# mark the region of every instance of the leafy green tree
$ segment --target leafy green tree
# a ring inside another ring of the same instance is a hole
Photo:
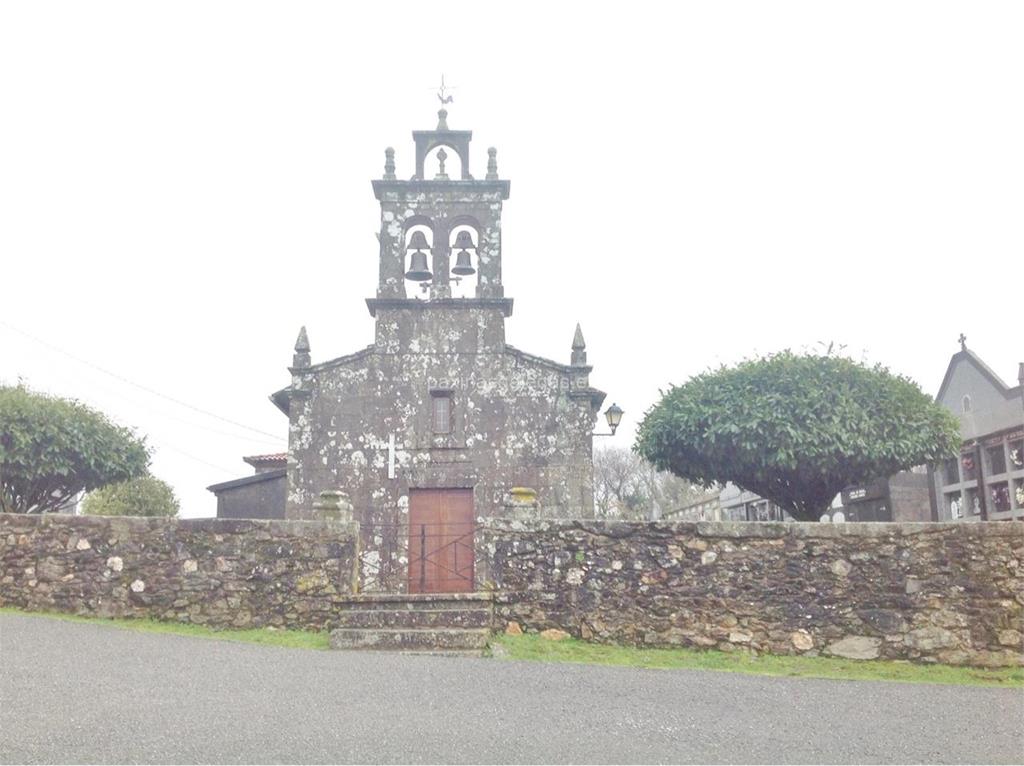
[[[78,493],[147,474],[149,453],[144,441],[125,428],[115,425],[104,415],[77,402],[30,391],[23,387],[0,386],[0,512],[41,513],[56,511]]]
[[[106,486],[88,493],[82,502],[82,513],[92,515],[125,516],[176,516],[180,507],[172,487],[165,482],[152,476],[146,476]]]
[[[634,449],[658,467],[703,485],[730,481],[775,502],[799,520],[817,520],[841,488],[956,454],[961,440],[958,425],[952,415],[922,392],[915,383],[880,366],[870,368],[845,357],[796,354],[786,351],[698,375],[683,385],[671,388],[644,416]]]

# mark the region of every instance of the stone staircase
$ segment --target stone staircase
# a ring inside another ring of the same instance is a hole
[[[407,653],[481,655],[486,648],[492,631],[493,617],[493,596],[489,593],[447,593],[443,594],[359,594],[346,597],[336,604],[338,609],[330,635],[330,649],[397,651]]]

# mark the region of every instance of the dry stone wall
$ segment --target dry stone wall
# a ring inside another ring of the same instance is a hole
[[[496,611],[502,622],[530,631],[558,629],[587,640],[649,646],[688,646],[784,654],[828,655],[860,659],[883,658],[989,666],[1024,665],[1024,523],[807,524],[651,522],[483,519],[477,531],[478,587],[497,591]],[[357,524],[332,521],[200,520],[0,514],[0,606],[101,616],[149,617],[222,627],[331,628],[357,585]]]
[[[588,640],[647,646],[686,646],[786,654],[829,655],[860,659],[882,658],[992,666],[1024,664],[1022,648],[1024,597],[1024,523],[854,524],[682,523],[488,520],[478,533],[488,584],[503,593],[497,612],[504,622],[532,632],[556,628]]]
[[[336,600],[352,593],[355,575],[356,525],[336,522],[197,519],[190,520],[88,516],[0,514],[0,606],[110,617],[146,617],[222,627],[279,627],[319,629],[329,627]]]

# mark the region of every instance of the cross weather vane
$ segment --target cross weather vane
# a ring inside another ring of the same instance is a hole
[[[442,73],[441,79],[441,83],[438,91],[437,96],[443,106],[444,105],[449,104],[453,102],[453,96],[447,94],[448,88],[445,84],[444,76]]]

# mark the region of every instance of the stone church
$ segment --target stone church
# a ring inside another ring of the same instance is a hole
[[[376,295],[365,302],[376,326],[373,344],[347,355],[314,363],[305,327],[298,336],[291,368],[291,384],[270,398],[289,417],[286,518],[313,519],[329,513],[320,493],[337,489],[346,495],[362,528],[363,543],[382,586],[397,587],[407,570],[410,590],[472,590],[472,530],[476,518],[506,514],[512,495],[528,498],[518,506],[548,517],[593,516],[593,428],[606,394],[590,385],[585,343],[580,329],[566,333],[568,364],[529,354],[507,343],[505,323],[514,307],[502,284],[501,214],[511,183],[498,177],[496,149],[489,149],[486,173],[479,179],[470,174],[470,131],[449,129],[444,109],[434,130],[414,131],[415,173],[408,181],[397,177],[394,149],[386,149],[383,177],[371,183],[380,206],[379,279]],[[536,501],[517,488],[535,489]]]

